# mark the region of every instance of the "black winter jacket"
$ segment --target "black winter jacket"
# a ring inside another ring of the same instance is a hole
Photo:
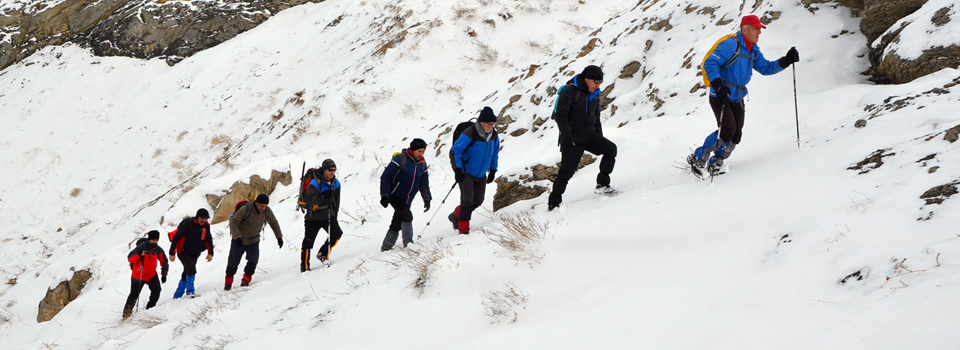
[[[171,245],[169,251],[171,255],[187,254],[190,256],[197,257],[205,250],[211,255],[213,255],[214,249],[214,245],[209,223],[202,225],[198,224],[195,218],[186,218],[179,224],[171,241]]]
[[[560,92],[557,101],[555,117],[560,133],[560,140],[561,146],[583,144],[597,136],[602,136],[602,129],[599,117],[600,113],[599,95],[602,90],[599,89],[592,93],[589,92],[585,80],[578,75],[567,82],[567,86]]]
[[[305,194],[305,200],[308,205],[307,211],[305,215],[305,220],[310,221],[322,221],[330,219],[336,220],[340,205],[340,192],[341,187],[338,179],[334,178],[332,182],[315,179],[311,181]]]

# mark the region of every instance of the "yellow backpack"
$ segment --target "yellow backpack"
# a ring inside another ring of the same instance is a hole
[[[717,48],[720,43],[732,37],[735,38],[737,34],[729,34],[724,36],[717,41],[713,45],[705,54],[700,66],[703,81],[705,87],[710,88],[710,82],[704,67],[707,59],[711,56],[713,51]],[[734,55],[732,55],[730,59],[721,66],[721,70],[726,68],[730,66],[735,62],[739,55],[741,45],[739,40],[735,40],[736,44],[736,50]]]

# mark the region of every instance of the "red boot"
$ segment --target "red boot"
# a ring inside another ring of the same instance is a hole
[[[242,278],[241,281],[241,286],[249,286],[250,283],[252,279],[252,276],[248,275],[245,274]]]
[[[458,224],[459,234],[469,234],[470,228],[469,221],[459,221]]]
[[[225,283],[224,290],[227,291],[231,289],[234,278],[233,276],[226,276],[225,279]]]

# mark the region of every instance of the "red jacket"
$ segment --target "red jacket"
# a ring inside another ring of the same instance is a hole
[[[128,260],[131,265],[132,271],[132,278],[146,282],[153,278],[157,275],[156,270],[158,264],[162,267],[161,272],[161,276],[166,276],[168,271],[168,261],[165,252],[159,245],[151,247],[147,240],[142,240],[128,255]]]

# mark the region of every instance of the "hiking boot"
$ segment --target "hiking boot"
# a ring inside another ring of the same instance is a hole
[[[452,213],[448,215],[448,219],[452,224],[453,229],[456,230],[458,229],[458,220],[456,216]]]
[[[694,154],[690,154],[687,158],[686,160],[688,164],[689,165],[694,168],[698,170],[704,168],[704,162],[697,160]]]
[[[230,291],[232,288],[232,286],[230,285],[225,285],[224,287],[224,291]]]
[[[548,204],[548,211],[552,211],[560,206],[560,204]]]
[[[723,173],[722,169],[723,165],[723,159],[718,159],[715,157],[711,157],[710,161],[706,168],[707,172],[713,175],[718,175]]]
[[[132,309],[125,308],[123,311],[122,316],[122,320],[125,320],[132,316]]]
[[[241,285],[242,287],[249,286],[251,282],[252,278],[252,276],[248,275],[244,275],[241,280]]]
[[[597,185],[596,189],[595,190],[595,194],[602,195],[613,195],[617,193],[618,191],[614,188],[608,185]]]

